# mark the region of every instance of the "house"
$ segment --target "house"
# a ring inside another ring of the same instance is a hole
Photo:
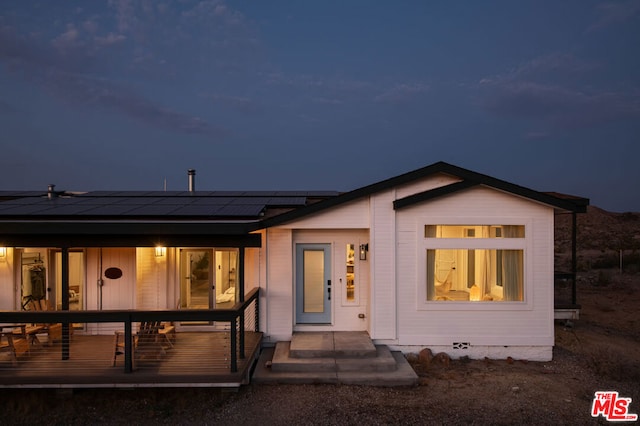
[[[457,356],[551,360],[554,341],[554,212],[584,212],[589,200],[536,191],[441,162],[349,192],[315,191],[195,191],[194,172],[190,171],[189,192],[102,191],[85,193],[57,191],[51,185],[47,191],[0,191],[0,311],[0,323],[36,317],[19,316],[30,300],[46,300],[59,311],[86,312],[85,319],[71,324],[74,335],[111,335],[123,324],[102,318],[91,322],[86,315],[117,311],[166,312],[166,318],[179,318],[177,330],[216,330],[216,322],[200,320],[209,312],[231,312],[253,288],[258,288],[256,320],[264,347],[290,339],[295,331],[365,331],[376,342],[407,353],[425,348]],[[183,320],[192,311],[192,321]]]

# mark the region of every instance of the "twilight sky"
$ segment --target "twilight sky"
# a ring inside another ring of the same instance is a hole
[[[151,0],[57,1],[1,0],[0,13],[0,189],[44,189],[51,183],[61,190],[163,190],[187,190],[187,168],[197,169],[196,184],[198,190],[352,190],[441,160],[537,190],[565,192],[590,198],[592,204],[612,211],[640,211],[640,0],[600,1],[583,0],[479,1],[297,1]]]

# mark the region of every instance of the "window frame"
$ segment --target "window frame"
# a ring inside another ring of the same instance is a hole
[[[532,220],[528,218],[464,217],[429,217],[419,219],[416,224],[416,249],[417,253],[416,272],[416,302],[418,310],[449,311],[453,310],[476,311],[490,310],[490,311],[533,310],[533,269],[529,266],[533,261],[533,233]],[[523,301],[447,301],[427,300],[427,250],[436,250],[439,249],[465,250],[482,249],[509,250],[523,250]],[[525,238],[441,238],[425,236],[425,225],[486,225],[490,226],[513,225],[523,225],[525,229]]]

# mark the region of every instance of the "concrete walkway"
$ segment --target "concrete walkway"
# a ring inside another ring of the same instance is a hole
[[[380,386],[411,386],[417,383],[417,376],[401,352],[391,352],[386,345],[374,345],[366,332],[306,332],[293,334],[291,342],[278,342],[274,348],[267,348],[263,350],[252,378],[253,383],[335,383]]]

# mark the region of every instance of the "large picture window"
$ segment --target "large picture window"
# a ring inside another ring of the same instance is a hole
[[[428,249],[426,257],[427,261],[427,300],[432,301],[523,301],[523,250],[479,249]]]
[[[424,225],[424,244],[426,281],[422,281],[427,289],[420,291],[425,302],[523,302],[525,297],[524,269],[525,225],[480,225],[452,224],[450,225]]]

